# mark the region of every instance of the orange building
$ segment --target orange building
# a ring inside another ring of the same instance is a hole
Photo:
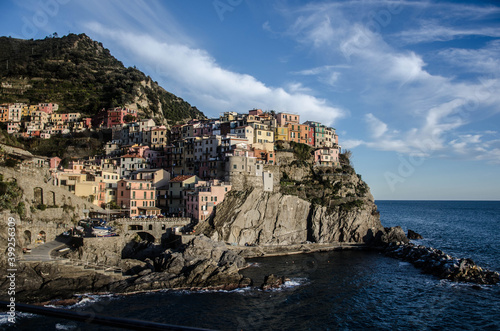
[[[160,214],[160,208],[155,207],[156,195],[156,189],[150,181],[142,180],[120,180],[117,184],[117,204],[122,208],[127,209],[130,216],[131,217],[142,215],[156,215]]]
[[[287,124],[288,130],[288,141],[293,141],[297,143],[309,144],[309,133],[310,129],[308,125],[302,124],[289,123]]]

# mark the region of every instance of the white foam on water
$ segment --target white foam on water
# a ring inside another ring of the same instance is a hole
[[[73,323],[65,324],[58,323],[55,325],[55,329],[58,330],[72,330],[77,328],[77,325]]]

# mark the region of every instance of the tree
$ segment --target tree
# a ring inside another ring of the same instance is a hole
[[[124,121],[127,123],[134,122],[136,119],[137,118],[132,115],[128,114],[129,115],[124,116]]]

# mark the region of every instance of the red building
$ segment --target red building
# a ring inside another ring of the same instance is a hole
[[[137,111],[125,108],[114,108],[107,110],[103,109],[97,114],[92,118],[92,125],[95,127],[99,127],[103,126],[107,128],[110,128],[116,125],[126,124],[125,118],[128,116],[133,116],[133,121],[137,120],[138,114],[137,116]]]

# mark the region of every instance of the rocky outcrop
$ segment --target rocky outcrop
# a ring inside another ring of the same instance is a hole
[[[498,284],[500,276],[498,272],[486,270],[478,266],[470,259],[463,258],[459,259],[446,254],[439,250],[423,246],[417,246],[410,243],[401,245],[393,244],[389,244],[384,251],[386,255],[402,259],[411,263],[425,272],[436,276],[440,278],[458,282],[467,282],[479,284]]]
[[[312,203],[296,196],[279,193],[263,192],[260,188],[241,192],[230,192],[226,197],[223,203],[217,207],[215,215],[211,221],[202,223],[196,228],[196,232],[201,232],[215,240],[240,245],[264,245],[271,244],[283,246],[302,243],[308,241],[319,243],[348,242],[353,243],[373,243],[385,238],[386,231],[381,224],[373,201],[366,199],[349,200],[345,199],[339,205],[328,207]]]
[[[146,275],[137,277],[127,284],[127,291],[141,291],[165,288],[182,288],[197,289],[201,288],[220,289],[228,290],[251,285],[252,281],[248,278],[243,277],[239,272],[240,269],[246,266],[245,260],[233,252],[228,250],[224,243],[213,241],[204,236],[197,236],[186,245],[177,251],[168,250],[161,256],[154,260],[154,265],[155,271]]]
[[[203,236],[198,236],[177,250],[167,250],[159,257],[142,261],[130,259],[123,259],[120,264],[125,276],[121,274],[108,274],[71,265],[65,265],[58,262],[24,262],[19,264],[16,276],[16,299],[20,302],[38,302],[56,299],[64,299],[73,297],[75,293],[102,292],[123,293],[167,289],[221,289],[228,290],[252,285],[252,280],[240,274],[239,270],[247,265],[245,260],[234,252],[227,249],[225,244],[213,241]],[[0,300],[6,300],[9,279],[4,278],[0,283]]]
[[[209,223],[203,223],[195,231],[200,231],[214,240],[242,245],[249,244],[271,244],[288,245],[302,242],[307,240],[307,222],[311,207],[310,203],[295,196],[289,196],[278,193],[263,192],[260,188],[249,191],[241,192],[231,192],[218,207],[211,227]]]
[[[16,281],[16,301],[21,302],[37,302],[55,299],[66,298],[71,298],[76,293],[100,292],[105,290],[109,285],[122,279],[121,275],[116,275],[112,274],[106,275],[82,268],[70,265],[65,265],[55,262],[25,262],[17,264]],[[8,281],[4,276],[0,285],[0,299],[6,300]]]
[[[408,238],[410,240],[419,240],[424,238],[421,235],[416,232],[412,230],[408,229],[407,239]]]
[[[286,281],[289,281],[289,279],[283,276],[277,276],[273,274],[270,274],[264,278],[263,284],[259,287],[263,290],[268,290],[276,288],[280,288],[281,286],[285,284]]]

